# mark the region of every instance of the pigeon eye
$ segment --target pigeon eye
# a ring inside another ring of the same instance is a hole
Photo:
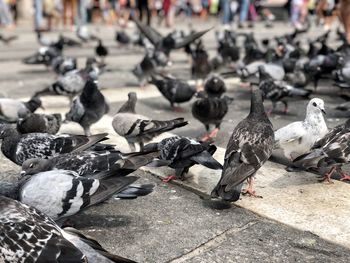
[[[34,167],[34,163],[31,163],[29,166],[29,168],[33,168]]]
[[[312,105],[316,107],[317,105],[314,101]]]

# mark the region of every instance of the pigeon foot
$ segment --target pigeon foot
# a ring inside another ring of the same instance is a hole
[[[210,139],[211,138],[215,138],[216,137],[218,132],[220,131],[218,130],[220,129],[216,128],[208,135]]]
[[[244,195],[247,195],[251,197],[260,198],[264,198],[260,195],[258,195],[255,193],[257,192],[251,189],[247,188],[248,189],[243,189],[241,193]]]
[[[342,171],[340,171],[340,175],[341,175],[340,181],[350,181],[350,175]]]
[[[200,141],[204,142],[209,140],[210,139],[210,135],[207,133],[205,133],[200,139]]]
[[[184,109],[180,107],[173,107],[173,111],[176,112],[180,113],[184,112]]]
[[[337,169],[334,167],[332,167],[330,171],[325,174],[324,175],[322,179],[319,181],[322,182],[329,184],[333,184],[334,182],[331,181],[331,177],[334,172]]]
[[[167,183],[177,178],[176,177],[175,175],[170,175],[166,177],[161,179],[162,182]]]

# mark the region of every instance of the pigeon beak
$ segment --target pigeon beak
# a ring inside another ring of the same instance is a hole
[[[321,109],[322,113],[326,115],[326,113],[325,109]]]
[[[26,176],[26,172],[25,171],[21,171],[20,173],[20,177],[22,177]]]

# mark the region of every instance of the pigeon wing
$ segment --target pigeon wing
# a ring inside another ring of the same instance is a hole
[[[197,39],[201,37],[213,28],[210,28],[205,30],[193,33],[183,38],[182,40],[175,43],[175,49],[177,49],[182,48],[191,43]]]

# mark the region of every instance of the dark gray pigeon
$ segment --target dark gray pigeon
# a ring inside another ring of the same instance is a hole
[[[221,97],[223,93],[225,93],[227,90],[226,85],[223,79],[219,75],[215,74],[209,76],[204,83],[204,89],[210,98],[211,97]]]
[[[257,196],[253,190],[253,177],[258,170],[268,159],[272,153],[274,142],[274,133],[272,125],[265,112],[262,100],[262,95],[260,90],[253,88],[251,100],[251,107],[249,115],[237,125],[232,134],[227,146],[224,165],[221,177],[217,185],[211,193],[212,197],[217,198],[219,197],[225,201],[236,201],[239,199],[243,182],[248,179],[249,187],[242,192],[253,196]]]
[[[305,169],[316,168],[327,168],[331,167],[329,171],[324,174],[323,182],[324,181],[331,183],[331,177],[334,172],[338,171],[341,176],[341,180],[350,180],[350,176],[341,169],[342,165],[349,163],[350,159],[350,119],[343,124],[337,126],[330,131],[321,139],[316,142],[313,146],[310,152],[300,156],[293,161],[294,165],[297,167],[301,167]]]
[[[0,258],[6,262],[49,262],[66,263],[70,262],[79,263],[111,263],[115,262],[124,263],[132,263],[134,261],[111,254],[104,249],[97,241],[85,236],[73,228],[68,228],[62,229],[50,218],[39,210],[8,198],[0,196],[0,234],[0,247],[2,248],[0,252]]]
[[[175,169],[175,176],[169,176],[162,181],[167,182],[173,179],[185,180],[185,175],[193,165],[198,164],[202,165],[208,168],[217,170],[222,169],[222,165],[216,160],[212,156],[216,150],[216,146],[209,143],[199,142],[193,139],[185,137],[174,136],[169,138],[164,139],[158,143],[153,143],[149,144],[144,147],[144,152],[158,151],[159,155],[153,162],[148,165],[151,166],[168,166]]]
[[[98,89],[97,85],[92,80],[88,80],[85,85],[84,89],[80,95],[73,100],[70,111],[66,115],[66,120],[76,122],[80,124],[83,127],[85,135],[91,135],[90,126],[98,121],[109,111],[109,107],[102,93]]]
[[[199,92],[196,96],[200,98],[194,102],[192,106],[192,113],[193,117],[203,123],[206,129],[206,134],[200,139],[203,141],[216,137],[219,130],[222,122],[228,111],[229,104],[231,104],[234,99],[226,96],[221,97],[223,98],[215,97],[206,96],[205,92]],[[210,125],[215,125],[215,129],[209,133]]]
[[[17,130],[21,133],[23,134],[28,133],[43,133],[56,134],[59,130],[61,126],[62,121],[61,114],[37,114],[33,113],[28,115],[23,118],[19,119],[17,122]]]
[[[152,120],[142,115],[136,114],[135,109],[137,98],[136,93],[130,92],[128,95],[128,100],[119,110],[117,114],[113,117],[112,125],[117,134],[123,137],[127,140],[132,151],[135,151],[135,143],[139,144],[142,151],[144,143],[149,141],[162,133],[184,126],[189,123],[182,118],[165,121]]]
[[[159,76],[152,75],[152,79],[151,79],[150,83],[155,85],[162,94],[170,103],[172,109],[180,111],[182,109],[174,107],[174,103],[180,104],[178,103],[188,102],[193,96],[196,92],[196,89],[185,82],[180,80],[173,77],[165,76],[163,78]]]
[[[54,135],[46,133],[37,133],[21,134],[14,128],[4,125],[0,127],[1,150],[4,155],[13,162],[21,166],[25,160],[33,158],[48,158],[62,154],[72,152],[77,152],[85,150],[106,139],[107,133],[89,136],[64,134],[60,135]]]
[[[97,56],[101,58],[101,62],[104,63],[105,58],[108,54],[108,50],[107,47],[104,46],[101,39],[99,39],[98,42],[98,44],[96,48],[95,47],[95,52]]]
[[[32,206],[41,211],[56,221],[60,219],[66,218],[94,205],[100,204],[116,194],[122,194],[117,198],[123,198],[124,194],[128,198],[135,198],[140,195],[145,195],[153,192],[153,185],[133,186],[127,187],[135,182],[138,178],[133,176],[125,176],[125,171],[119,174],[120,166],[116,167],[112,170],[96,175],[98,179],[89,176],[81,177],[76,172],[69,170],[53,170],[23,177],[18,181],[13,183],[4,182],[0,182],[0,194],[19,201],[25,204]],[[135,170],[129,170],[130,173]]]
[[[43,106],[42,105],[41,100],[37,97],[33,97],[27,102],[23,102],[15,99],[5,98],[0,98],[0,119],[1,121],[10,122],[15,122],[20,118],[22,118],[26,116],[31,113],[35,112],[38,108]]]

